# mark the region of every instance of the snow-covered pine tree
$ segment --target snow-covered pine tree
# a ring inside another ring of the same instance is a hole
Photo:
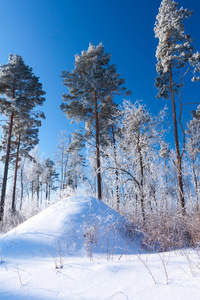
[[[95,135],[96,157],[97,180],[98,198],[102,200],[101,175],[100,150],[100,137],[99,118],[103,105],[107,106],[112,105],[113,97],[118,94],[122,94],[126,92],[126,88],[123,87],[124,79],[120,79],[119,75],[116,70],[116,66],[110,64],[111,55],[104,52],[104,47],[101,42],[98,46],[95,46],[90,43],[87,51],[82,51],[82,55],[75,55],[75,67],[72,73],[62,71],[63,83],[69,90],[69,94],[63,94],[63,101],[68,103],[63,103],[61,106],[62,111],[70,118],[74,119],[77,121],[83,121],[87,123],[87,126],[94,127]],[[106,123],[106,118],[103,122]]]
[[[157,66],[158,77],[156,79],[156,87],[159,89],[158,98],[162,98],[167,99],[171,98],[173,114],[174,134],[176,154],[176,159],[179,195],[179,200],[183,216],[186,212],[183,186],[182,165],[182,159],[185,149],[184,145],[185,141],[183,139],[183,151],[181,155],[180,144],[178,132],[177,115],[175,98],[175,94],[179,92],[180,110],[179,121],[183,136],[185,139],[185,134],[181,120],[182,110],[183,106],[181,102],[181,89],[183,85],[183,80],[188,72],[193,68],[194,75],[192,79],[194,81],[200,80],[196,74],[199,70],[199,65],[200,53],[194,53],[192,45],[192,39],[190,35],[185,33],[183,21],[191,16],[192,12],[187,9],[182,8],[178,9],[178,3],[171,0],[162,0],[156,20],[155,27],[154,26],[155,37],[159,39],[159,43],[157,48],[156,55],[158,61]]]
[[[0,98],[1,109],[0,112],[7,117],[9,114],[9,128],[7,141],[7,145],[4,168],[4,172],[2,188],[0,210],[0,220],[2,220],[4,209],[6,190],[8,171],[9,160],[13,125],[15,121],[15,114],[18,115],[23,114],[23,112],[29,112],[33,109],[38,105],[42,105],[45,100],[44,95],[45,93],[42,89],[42,85],[39,81],[39,78],[34,75],[32,69],[25,64],[21,56],[15,54],[15,55],[9,54],[9,63],[0,66],[0,88],[1,94],[6,98]]]

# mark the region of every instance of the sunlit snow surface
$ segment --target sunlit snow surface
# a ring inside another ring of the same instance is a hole
[[[29,299],[61,299],[65,300],[80,299],[117,299],[127,299],[132,300],[139,299],[200,299],[200,259],[195,251],[165,253],[159,254],[144,254],[140,255],[139,240],[133,246],[125,233],[124,224],[124,219],[102,202],[92,198],[72,197],[59,202],[40,213],[6,234],[0,240],[1,257],[0,272],[0,299],[18,299],[22,300]]]

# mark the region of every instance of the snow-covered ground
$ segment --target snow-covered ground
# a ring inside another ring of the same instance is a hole
[[[55,299],[71,300],[76,299],[98,300],[109,299],[120,300],[127,299],[131,300],[152,299],[175,299],[200,299],[200,258],[196,252],[191,250],[157,254],[140,254],[139,241],[132,246],[129,239],[125,237],[125,230],[120,230],[123,226],[124,220],[116,212],[109,208],[102,202],[92,198],[72,197],[59,202],[38,214],[4,235],[0,239],[0,299],[10,299],[29,300],[44,299],[48,300]]]

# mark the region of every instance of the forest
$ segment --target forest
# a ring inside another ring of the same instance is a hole
[[[0,217],[2,231],[12,227],[44,208],[67,195],[83,193],[91,195],[104,202],[130,220],[130,232],[135,225],[144,233],[145,243],[154,248],[165,249],[187,245],[194,246],[198,244],[200,239],[198,231],[200,225],[199,212],[200,141],[200,103],[197,98],[187,104],[181,100],[185,87],[189,81],[199,85],[200,53],[194,51],[192,37],[185,32],[184,21],[192,15],[191,10],[179,8],[175,1],[162,0],[154,28],[154,34],[159,43],[155,52],[157,59],[155,85],[158,91],[157,96],[163,103],[163,109],[156,115],[151,114],[148,108],[142,100],[132,103],[128,98],[132,91],[126,88],[125,81],[117,71],[117,66],[110,63],[111,54],[106,52],[102,43],[96,46],[90,43],[88,49],[75,56],[73,71],[62,71],[61,77],[66,91],[62,97],[61,110],[72,123],[77,121],[78,129],[72,133],[61,130],[54,160],[40,156],[38,146],[38,133],[45,115],[41,108],[46,99],[42,84],[20,55],[10,54],[8,63],[0,66],[0,86],[1,96],[0,100],[1,124],[1,169],[0,188],[1,192]],[[191,118],[187,124],[184,119],[184,108],[197,107],[191,110]],[[172,143],[167,142],[167,137],[171,134]],[[121,104],[117,104],[116,97],[121,99]]]

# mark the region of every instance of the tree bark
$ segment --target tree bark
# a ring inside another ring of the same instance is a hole
[[[112,126],[112,133],[114,152],[115,168],[115,174],[116,184],[116,188],[117,204],[117,211],[119,211],[120,201],[120,197],[119,182],[119,175],[117,165],[117,159],[116,146],[115,135],[113,125]]]
[[[39,207],[39,194],[40,182],[40,178],[39,169],[37,172],[37,207]]]
[[[140,173],[141,177],[140,184],[140,192],[141,196],[140,194],[141,200],[141,208],[143,221],[145,222],[145,213],[144,198],[144,169],[142,156],[141,151],[141,149],[139,149],[139,153],[140,167]]]
[[[178,131],[177,124],[176,109],[174,95],[173,87],[172,74],[172,70],[171,65],[170,63],[169,70],[170,88],[172,104],[173,114],[174,133],[175,143],[176,154],[177,164],[177,170],[178,182],[179,198],[181,209],[182,216],[186,214],[185,201],[183,187],[182,168],[182,163],[180,153],[179,144]]]
[[[101,179],[101,173],[100,166],[101,168],[100,159],[100,151],[99,146],[100,148],[99,137],[99,125],[98,108],[97,97],[95,93],[94,97],[95,103],[95,118],[96,136],[96,158],[97,176],[97,183],[98,199],[101,200],[102,200],[102,196]]]
[[[8,173],[9,159],[10,155],[11,141],[12,132],[13,124],[14,112],[11,112],[9,128],[6,153],[4,169],[4,174],[2,186],[1,202],[0,211],[0,221],[4,220],[3,219],[4,209],[5,201],[6,189]],[[13,92],[13,97],[14,95],[14,90]]]
[[[199,207],[198,192],[198,182],[195,170],[195,164],[193,159],[192,161],[193,176],[193,177],[195,185],[196,195],[196,210],[199,211]]]
[[[15,169],[14,181],[13,188],[12,203],[12,212],[14,213],[16,209],[15,201],[16,195],[16,191],[17,175],[18,168],[19,156],[20,142],[21,138],[19,133],[18,139],[17,150],[16,156]]]
[[[20,207],[20,211],[22,208],[23,194],[24,187],[23,180],[23,169],[21,165],[21,192]]]

